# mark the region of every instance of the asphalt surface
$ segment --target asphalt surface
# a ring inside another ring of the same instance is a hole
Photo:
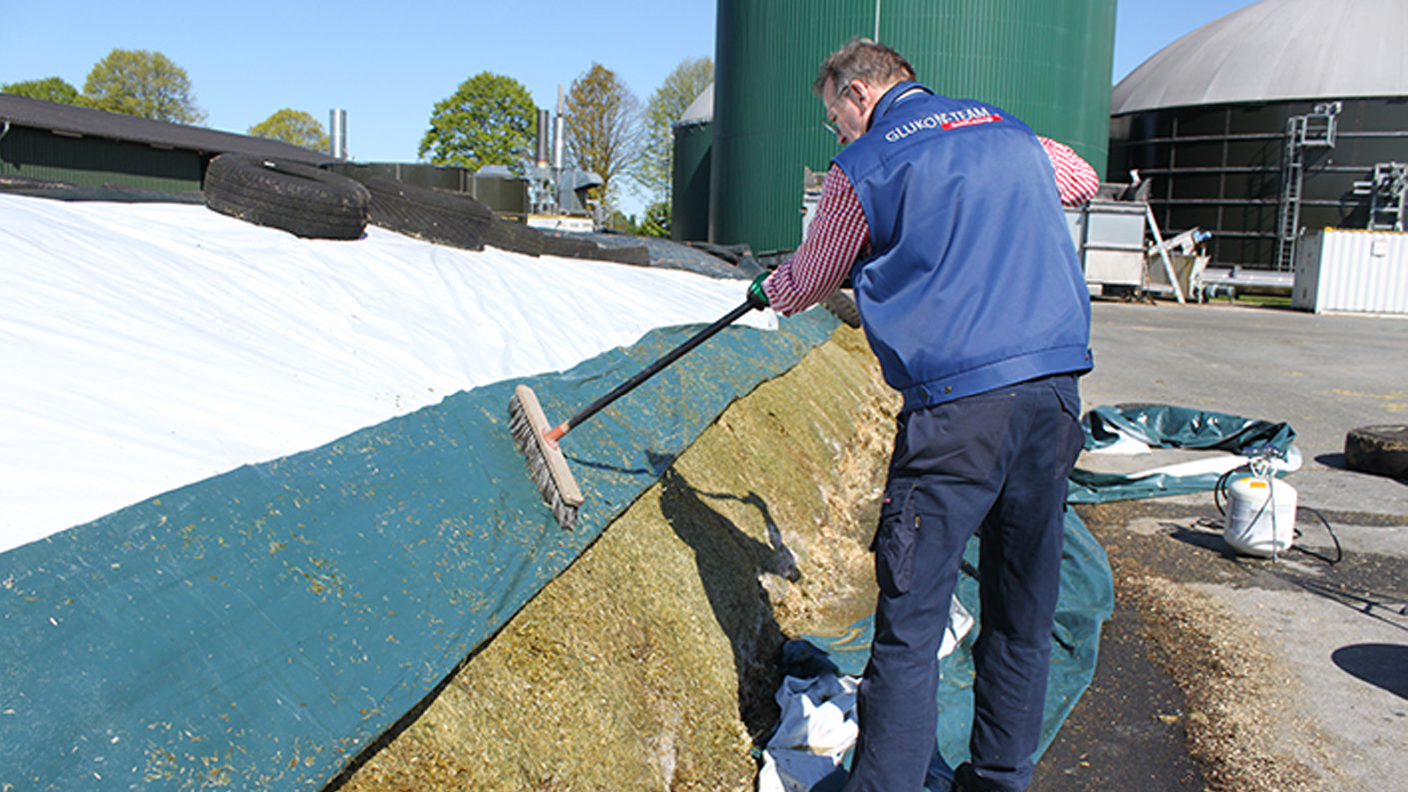
[[[1149,637],[1150,616],[1121,579],[1134,568],[1207,596],[1271,649],[1273,665],[1286,673],[1277,685],[1293,702],[1267,730],[1295,735],[1258,748],[1267,764],[1302,762],[1320,779],[1309,788],[1374,790],[1399,788],[1408,773],[1408,483],[1348,470],[1344,460],[1344,434],[1359,426],[1408,423],[1408,317],[1321,316],[1289,310],[1242,306],[1100,302],[1094,305],[1092,335],[1097,368],[1082,381],[1084,407],[1129,403],[1170,404],[1292,424],[1304,465],[1285,479],[1298,490],[1300,510],[1295,548],[1276,560],[1238,557],[1221,538],[1212,495],[1189,495],[1080,508],[1116,567],[1117,608],[1104,630],[1095,680],[1040,763],[1031,788],[1034,792],[1131,789],[1155,792],[1231,788],[1189,748],[1186,692],[1170,673],[1179,658]],[[1159,452],[1116,461],[1083,457],[1084,465],[1128,472],[1190,457],[1187,452]]]

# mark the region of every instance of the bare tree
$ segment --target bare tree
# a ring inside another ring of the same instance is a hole
[[[597,63],[593,63],[590,69],[574,80],[565,98],[565,145],[572,162],[576,167],[596,173],[604,182],[595,191],[607,209],[614,207],[620,189],[615,177],[625,172],[637,157],[641,138],[640,102],[615,73]]]

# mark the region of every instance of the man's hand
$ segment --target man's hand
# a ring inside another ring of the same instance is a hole
[[[772,272],[764,272],[756,277],[749,286],[747,292],[747,301],[755,308],[760,309],[770,306],[770,301],[763,287],[763,283]]]

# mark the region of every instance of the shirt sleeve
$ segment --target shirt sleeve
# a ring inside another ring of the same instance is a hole
[[[1099,186],[1098,177],[1093,167],[1068,146],[1044,137],[1038,136],[1040,142],[1052,162],[1061,203],[1066,206],[1079,206],[1089,201],[1097,193]]]
[[[822,300],[843,283],[848,272],[870,243],[870,230],[860,202],[849,179],[841,169],[833,164],[827,173],[820,198],[806,238],[792,257],[781,264],[763,285],[772,308],[783,315],[792,315]],[[1061,203],[1068,206],[1078,206],[1090,200],[1097,192],[1099,184],[1095,170],[1068,146],[1040,136],[1039,140],[1051,159]]]
[[[774,310],[784,315],[792,315],[824,299],[840,286],[854,263],[869,244],[870,232],[862,207],[851,183],[843,171],[833,164],[826,175],[819,200],[805,239],[792,257],[782,263],[764,283],[763,288]]]

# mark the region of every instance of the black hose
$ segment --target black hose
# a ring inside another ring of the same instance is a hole
[[[1310,507],[1298,506],[1298,511],[1304,510],[1309,512],[1317,517],[1325,527],[1327,532],[1331,538],[1335,548],[1335,557],[1331,559],[1323,555],[1303,548],[1298,545],[1293,545],[1293,549],[1321,560],[1332,566],[1342,560],[1343,556],[1342,548],[1339,540],[1327,518],[1318,511]],[[1298,527],[1294,532],[1297,539],[1303,534]]]

